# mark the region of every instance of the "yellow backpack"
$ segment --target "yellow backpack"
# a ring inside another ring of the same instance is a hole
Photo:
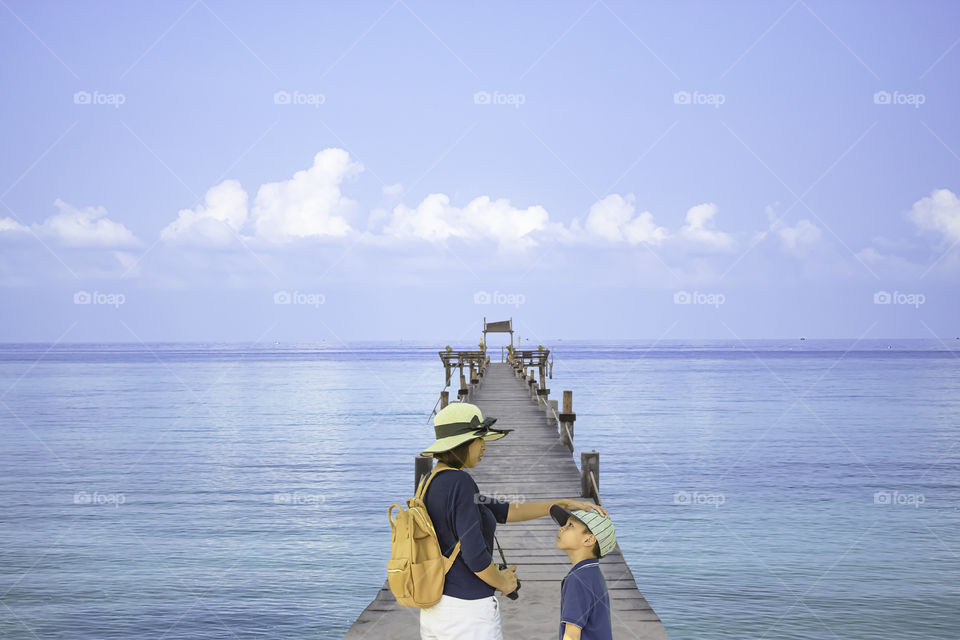
[[[419,608],[429,607],[439,602],[442,596],[445,576],[454,562],[460,550],[459,540],[449,558],[443,556],[434,526],[428,514],[424,501],[424,496],[431,481],[440,472],[450,467],[434,468],[429,476],[422,480],[413,498],[406,499],[408,510],[396,503],[389,507],[388,516],[392,529],[392,554],[387,566],[389,588],[400,605]],[[395,507],[399,509],[397,516],[393,517],[392,512]]]

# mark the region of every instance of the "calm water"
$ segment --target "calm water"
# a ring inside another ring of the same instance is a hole
[[[413,457],[433,437],[428,417],[444,381],[435,344],[357,343],[341,349],[316,345],[0,345],[0,638],[339,638],[381,587],[390,546],[386,507],[412,492]],[[960,627],[960,341],[860,341],[807,341],[651,343],[556,342],[552,390],[574,389],[577,449],[601,451],[601,487],[627,561],[672,638],[957,638]]]

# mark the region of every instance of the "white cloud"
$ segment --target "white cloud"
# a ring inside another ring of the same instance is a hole
[[[403,187],[401,183],[397,183],[392,185],[386,185],[382,187],[382,191],[385,196],[392,197],[396,197],[400,196],[403,192]]]
[[[936,189],[927,197],[922,198],[914,203],[908,215],[909,219],[922,230],[934,230],[939,232],[949,241],[960,241],[960,200],[954,193],[947,189]]]
[[[206,191],[205,202],[192,209],[183,209],[178,214],[178,218],[162,230],[161,237],[164,241],[220,246],[234,242],[247,220],[248,195],[237,180],[226,180]]]
[[[612,194],[593,204],[583,227],[590,233],[602,239],[612,242],[626,241],[633,246],[642,242],[658,245],[668,236],[667,229],[655,225],[651,212],[645,211],[634,217],[634,194],[628,194],[625,198],[617,194]]]
[[[64,246],[90,248],[115,248],[140,246],[140,242],[129,229],[122,224],[105,217],[107,212],[104,207],[88,207],[81,210],[57,198],[54,203],[60,213],[45,219],[42,223],[32,226],[38,234],[54,238]]]
[[[678,232],[679,236],[693,244],[709,250],[725,251],[733,249],[736,244],[735,238],[730,234],[713,229],[713,218],[719,210],[714,203],[704,203],[692,207],[688,210],[685,218],[686,222]]]
[[[496,241],[502,249],[516,250],[535,246],[534,232],[546,230],[557,231],[549,222],[549,213],[541,206],[533,206],[523,209],[514,208],[507,199],[492,200],[487,195],[476,198],[461,209],[450,204],[450,197],[441,193],[429,194],[414,210],[402,204],[395,207],[383,231],[384,235],[397,238],[411,238],[441,243],[452,236],[469,240],[489,239]]]
[[[459,236],[465,233],[456,220],[458,213],[457,209],[449,205],[449,197],[441,193],[428,195],[415,209],[411,209],[405,205],[401,204],[394,208],[390,221],[383,231],[385,235],[401,238],[415,238],[435,242],[442,241],[452,236]]]
[[[873,247],[866,247],[855,254],[858,259],[877,271],[881,276],[895,278],[914,278],[920,276],[923,269],[920,265],[915,264],[903,257],[892,253],[882,253]]]
[[[25,232],[29,230],[26,226],[20,224],[12,218],[6,217],[0,219],[0,232]]]
[[[359,163],[351,161],[348,153],[342,149],[330,148],[317,153],[310,169],[296,172],[290,180],[265,184],[259,188],[252,210],[253,221],[257,236],[272,241],[287,241],[295,238],[333,236],[344,236],[352,230],[345,216],[351,211],[355,203],[341,194],[340,185],[346,179],[362,172],[364,167]]]
[[[769,231],[773,232],[780,238],[782,248],[789,253],[802,254],[807,252],[814,247],[818,245],[822,235],[820,228],[807,219],[801,219],[792,227],[785,224],[775,216],[772,207],[768,206],[765,211],[770,221]],[[761,232],[760,237],[765,237],[767,232]]]
[[[433,192],[413,207],[400,203],[390,209],[379,207],[370,210],[365,220],[353,225],[352,216],[357,204],[342,194],[343,183],[364,170],[344,149],[328,148],[315,154],[311,168],[296,172],[291,179],[261,185],[249,210],[247,194],[236,180],[227,180],[208,190],[203,205],[179,211],[178,217],[161,232],[162,240],[197,243],[215,246],[229,243],[242,233],[242,238],[280,244],[299,238],[341,238],[352,234],[368,245],[399,246],[397,241],[414,240],[441,243],[455,237],[467,242],[493,240],[501,250],[521,251],[547,241],[664,246],[681,254],[702,251],[728,251],[737,247],[736,236],[714,228],[717,206],[711,202],[693,206],[686,212],[684,224],[674,232],[657,224],[651,211],[636,212],[635,194],[612,194],[593,204],[585,218],[575,219],[568,225],[552,221],[544,206],[514,207],[509,199],[480,196],[461,206],[451,205],[451,195]],[[797,251],[818,239],[820,230],[806,220],[794,227],[776,226],[776,231],[785,247]],[[401,197],[404,191],[401,183],[381,186],[384,197]]]
[[[482,196],[470,201],[463,213],[468,226],[479,237],[486,237],[496,240],[503,248],[521,249],[537,245],[530,235],[534,232],[546,228],[549,218],[548,212],[541,206],[532,206],[525,209],[518,209],[511,206],[508,199],[498,199],[493,201],[487,196]]]
[[[784,226],[777,231],[786,249],[797,252],[814,245],[818,242],[822,235],[820,229],[807,219],[800,219],[795,227]]]

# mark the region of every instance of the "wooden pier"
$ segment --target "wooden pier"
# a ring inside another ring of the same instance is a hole
[[[586,452],[581,455],[582,473],[573,461],[573,430],[572,391],[564,391],[562,408],[550,398],[546,386],[548,349],[518,351],[511,346],[505,362],[491,363],[484,351],[440,351],[449,384],[451,366],[461,366],[459,399],[478,405],[484,415],[498,418],[496,427],[515,429],[506,438],[488,444],[483,462],[469,471],[484,494],[512,501],[535,501],[559,498],[590,499],[599,504],[599,452]],[[554,547],[558,527],[549,516],[529,521],[498,524],[496,536],[510,565],[516,564],[521,586],[519,599],[513,602],[498,592],[504,640],[556,639],[559,624],[560,582],[572,566],[566,554]],[[609,589],[614,639],[658,640],[668,638],[664,627],[639,590],[633,574],[625,562],[618,544],[613,551],[599,561]],[[345,636],[345,640],[419,640],[419,609],[398,606],[385,581],[374,601],[362,612]],[[417,458],[414,483],[432,468],[432,458]],[[441,408],[447,404],[448,392],[444,390],[438,403]],[[432,435],[432,429],[424,429],[425,443]],[[494,548],[494,562],[500,562],[499,552]],[[470,367],[469,378],[463,373],[463,365]],[[388,498],[402,502],[408,495]],[[610,514],[616,527],[616,512]]]

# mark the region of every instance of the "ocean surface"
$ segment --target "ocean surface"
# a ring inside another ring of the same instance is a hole
[[[340,638],[383,585],[389,549],[388,505],[411,494],[415,454],[433,439],[429,417],[444,383],[438,344],[365,342],[350,344],[0,344],[0,639],[206,638]],[[617,527],[617,538],[641,589],[673,639],[958,638],[960,629],[960,340],[795,340],[684,342],[576,341],[546,340],[554,355],[552,390],[573,389],[577,450],[600,450],[601,492]]]

